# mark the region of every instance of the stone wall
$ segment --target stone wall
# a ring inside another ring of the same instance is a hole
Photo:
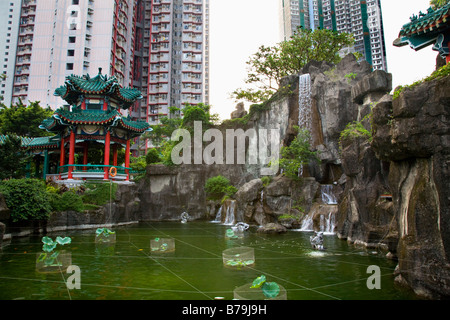
[[[4,233],[0,235],[0,240],[3,240],[4,235],[8,240],[12,237],[27,236],[31,234],[39,234],[43,233],[77,229],[91,229],[106,226],[115,226],[131,224],[139,222],[140,200],[137,196],[137,192],[138,186],[133,184],[120,184],[117,188],[114,201],[96,210],[91,210],[82,212],[70,211],[57,212],[51,213],[48,219],[44,221],[25,221],[13,222],[7,217],[1,216],[6,225],[3,229]],[[6,206],[2,207],[0,196],[0,214]],[[0,232],[2,231],[1,224],[0,226]]]

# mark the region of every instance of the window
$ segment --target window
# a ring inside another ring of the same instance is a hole
[[[76,37],[74,36],[70,36],[69,39],[69,43],[75,43],[76,41]]]
[[[66,66],[66,70],[73,70],[74,66],[74,64],[72,63],[67,63]]]
[[[67,52],[67,56],[73,57],[75,53],[75,50],[68,50]]]

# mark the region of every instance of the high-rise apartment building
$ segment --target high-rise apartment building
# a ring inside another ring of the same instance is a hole
[[[289,39],[298,27],[310,29],[324,28],[342,32],[352,33],[355,38],[355,44],[353,48],[347,48],[343,53],[353,52],[352,51],[361,53],[366,60],[376,69],[387,70],[386,55],[381,5],[381,0],[281,0],[281,27],[282,37],[284,40]]]
[[[180,108],[185,104],[209,103],[209,0],[54,0],[50,1],[24,0],[4,0],[0,5],[4,17],[0,22],[8,32],[0,37],[0,42],[6,48],[0,58],[4,59],[3,72],[7,74],[7,80],[2,82],[4,101],[10,103],[40,101],[42,106],[48,106],[55,109],[61,105],[61,100],[53,95],[55,88],[65,81],[65,77],[72,74],[94,76],[101,67],[104,74],[115,76],[121,85],[140,89],[144,97],[132,110],[132,116],[157,125],[159,117],[168,115],[171,105]]]
[[[157,124],[160,117],[169,115],[169,108],[173,106],[180,108],[185,104],[209,103],[209,0],[138,0],[137,3],[135,52],[133,85],[141,89],[144,98],[139,106],[134,108],[133,117],[143,119],[152,124]]]
[[[14,79],[15,60],[17,48],[17,41],[19,25],[19,19],[21,11],[21,0],[7,0],[3,1],[0,1],[0,29],[2,32],[0,35],[0,59],[1,67],[0,69],[5,78],[0,83],[0,94],[3,98],[3,103],[8,106],[11,104],[11,95]]]
[[[5,102],[10,97],[10,101],[14,104],[20,100],[26,104],[30,101],[40,101],[43,107],[48,106],[54,109],[62,105],[60,98],[53,95],[54,91],[60,84],[65,82],[65,77],[72,74],[83,75],[89,74],[94,77],[101,67],[104,74],[112,75],[116,77],[121,85],[128,86],[132,85],[134,49],[134,0],[64,0],[50,1],[23,0],[14,1],[20,11],[19,24],[16,43],[11,42],[11,46],[16,46],[17,50],[15,55],[11,56],[15,64],[13,72],[7,76],[12,78],[12,89],[9,93],[5,91]]]

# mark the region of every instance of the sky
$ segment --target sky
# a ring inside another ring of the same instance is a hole
[[[277,44],[281,41],[279,26],[279,0],[210,0],[210,103],[213,113],[218,113],[222,120],[230,118],[230,114],[235,108],[237,102],[230,97],[230,93],[236,89],[245,86],[247,67],[246,62],[252,54],[256,53],[261,45],[270,46]],[[393,74],[393,87],[410,84],[427,76],[434,71],[437,53],[428,47],[416,52],[408,46],[402,47],[395,47],[391,44],[396,39],[403,24],[409,22],[409,17],[421,11],[425,12],[429,7],[429,0],[381,0],[384,27],[388,72]],[[250,103],[245,103],[247,111]]]

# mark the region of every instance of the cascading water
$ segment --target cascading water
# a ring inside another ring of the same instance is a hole
[[[321,198],[323,203],[326,204],[337,204],[337,200],[336,197],[333,192],[333,185],[321,185]]]
[[[335,224],[335,217],[337,210],[337,201],[336,197],[333,192],[333,185],[321,185],[321,197],[322,203],[315,203],[312,207],[310,211],[303,220],[299,231],[317,231],[321,232],[326,235],[329,234],[334,234]]]
[[[300,129],[306,129],[311,133],[311,107],[312,103],[311,96],[311,79],[310,74],[303,74],[299,76],[299,110],[298,125]]]
[[[231,200],[228,204],[226,210],[226,215],[224,223],[226,225],[234,225],[235,223],[235,206],[236,202],[235,200]]]
[[[236,219],[235,209],[236,207],[236,200],[230,200],[231,199],[224,201],[224,202],[219,209],[213,221],[210,222],[215,223],[222,223],[225,225],[234,225],[238,219]]]
[[[214,220],[212,222],[216,223],[220,223],[221,222],[222,214],[222,206],[221,206],[218,211],[216,215]]]
[[[312,102],[311,97],[311,78],[309,73],[305,74],[299,75],[299,106],[298,127],[301,129],[307,129],[310,133],[311,131],[312,122],[311,111]],[[299,169],[298,175],[299,177],[303,176],[304,169],[302,164]]]

